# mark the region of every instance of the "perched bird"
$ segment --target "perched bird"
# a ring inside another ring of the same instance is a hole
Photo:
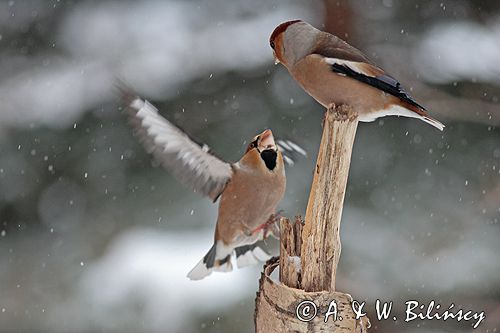
[[[444,125],[427,114],[425,108],[419,104],[406,92],[398,81],[384,72],[381,68],[372,63],[363,53],[332,34],[318,30],[306,22],[299,20],[293,20],[278,25],[270,36],[270,45],[274,52],[276,63],[282,63],[303,89],[321,104],[327,108],[331,105],[350,104],[360,121],[369,122],[383,116],[392,115],[411,117],[420,119],[443,131]]]
[[[197,265],[189,272],[188,277],[193,280],[202,279],[213,271],[232,271],[231,257],[235,254],[238,267],[242,267],[270,259],[268,254],[254,243],[276,232],[276,207],[283,197],[286,183],[283,155],[275,142],[272,131],[268,129],[255,137],[248,146],[245,153],[237,163],[225,162],[212,154],[208,146],[197,143],[182,131],[160,115],[155,107],[147,101],[135,96],[128,96],[125,111],[133,128],[145,147],[164,168],[193,189],[215,201],[220,197],[217,221],[213,246]],[[292,150],[293,142],[284,142],[288,149]]]

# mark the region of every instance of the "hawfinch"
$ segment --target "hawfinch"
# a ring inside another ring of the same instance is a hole
[[[268,260],[270,256],[255,244],[269,233],[276,233],[276,218],[275,211],[284,194],[286,182],[283,156],[269,129],[254,137],[242,158],[236,163],[225,162],[212,154],[208,146],[196,143],[185,133],[161,116],[152,104],[135,96],[128,96],[125,110],[131,125],[147,150],[161,165],[195,191],[207,196],[215,202],[220,197],[217,221],[213,246],[197,265],[189,272],[188,277],[193,280],[199,280],[209,275],[213,271],[232,271],[231,259],[234,252],[238,268]],[[288,141],[283,143],[289,147],[294,143]]]
[[[392,115],[411,117],[420,119],[443,131],[444,125],[427,114],[424,107],[419,104],[406,92],[398,81],[384,72],[381,68],[372,63],[363,53],[336,36],[319,30],[302,20],[293,20],[281,24],[277,26],[270,37],[270,45],[274,52],[276,63],[282,63],[303,89],[317,101],[324,106],[345,104],[350,105],[360,121],[369,122],[383,116]]]

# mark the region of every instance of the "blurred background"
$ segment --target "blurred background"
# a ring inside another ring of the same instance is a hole
[[[163,115],[214,149],[221,156],[234,162],[242,155],[247,140],[269,126],[280,137],[294,140],[307,149],[310,156],[287,169],[288,189],[281,207],[290,218],[304,213],[321,132],[322,108],[300,89],[282,66],[274,66],[267,38],[278,23],[299,17],[352,43],[403,83],[416,99],[447,126],[442,133],[418,120],[390,117],[360,125],[354,149],[341,233],[343,246],[337,287],[371,306],[376,299],[394,300],[397,316],[404,318],[404,301],[414,299],[486,312],[486,319],[476,331],[495,333],[500,326],[500,103],[500,2],[495,0],[453,1],[408,0],[296,1],[261,0],[245,1],[66,1],[0,1],[0,332],[253,332],[254,299],[261,267],[247,268],[228,274],[215,274],[200,282],[190,282],[185,276],[211,246],[217,206],[187,189],[161,169],[151,166],[151,160],[132,135],[121,113],[113,87],[114,77],[119,76],[161,109]],[[372,332],[472,332],[471,323],[428,321],[424,322],[376,321],[371,310]],[[277,253],[276,242],[270,242],[269,249]]]

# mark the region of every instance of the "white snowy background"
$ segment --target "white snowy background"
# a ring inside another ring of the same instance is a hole
[[[487,311],[487,319],[480,329],[494,333],[500,324],[500,241],[500,105],[500,8],[495,1],[364,1],[334,2],[276,1],[27,1],[0,1],[0,332],[252,332],[254,299],[261,267],[247,268],[228,274],[215,274],[200,282],[190,282],[185,276],[211,245],[217,207],[178,184],[169,174],[151,166],[150,159],[137,144],[118,109],[114,80],[119,77],[160,107],[162,114],[205,142],[227,160],[236,160],[243,152],[245,141],[264,128],[271,127],[277,135],[295,140],[309,151],[309,156],[287,170],[289,189],[281,206],[289,217],[304,213],[321,129],[322,109],[295,84],[282,66],[275,67],[267,40],[274,27],[284,20],[301,18],[320,27],[341,25],[327,14],[346,7],[348,39],[403,82],[413,95],[447,126],[443,134],[417,120],[391,118],[360,125],[352,163],[342,229],[343,249],[338,278],[339,288],[360,300],[390,299],[396,302],[414,298]],[[471,332],[470,324],[431,322],[412,324],[375,322],[375,332]],[[270,241],[269,248],[276,253],[276,244]]]

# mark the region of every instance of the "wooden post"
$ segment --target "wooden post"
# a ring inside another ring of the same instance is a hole
[[[346,332],[364,333],[371,326],[367,317],[357,318],[352,309],[352,297],[348,294],[335,291],[335,277],[340,254],[340,243],[339,232],[344,198],[353,144],[358,122],[357,117],[348,106],[331,106],[325,115],[323,133],[306,212],[305,225],[299,217],[292,225],[287,218],[280,221],[281,236],[280,259],[274,258],[267,262],[261,277],[256,301],[255,322],[256,333],[281,332]],[[336,308],[336,320],[333,316],[325,317],[326,313],[332,310],[332,303]],[[279,281],[271,275],[279,264]],[[309,311],[301,312],[304,301],[309,302]],[[316,315],[305,320],[301,314],[309,314],[314,310]]]
[[[289,220],[283,217],[280,222],[280,266],[279,264],[280,281],[289,287],[300,288],[300,284],[301,276],[300,278],[301,264],[300,259],[302,239],[302,231],[303,223],[300,217],[296,217],[295,223],[291,224]]]
[[[358,122],[357,117],[348,106],[343,105],[329,108],[325,116],[324,127],[306,213],[304,230],[302,236],[303,245],[301,250],[302,272],[302,286],[305,291],[320,291],[325,290],[334,291],[337,265],[340,257],[341,247],[339,232],[345,192],[348,176],[352,150]]]

